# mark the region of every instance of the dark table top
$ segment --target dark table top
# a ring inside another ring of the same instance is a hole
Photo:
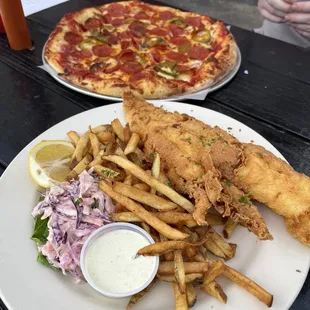
[[[209,95],[205,101],[187,101],[190,103],[203,106],[230,116],[240,121],[254,129],[272,143],[286,158],[296,170],[310,175],[310,124],[309,120],[310,110],[310,51],[250,32],[233,26],[232,31],[239,45],[242,55],[242,65],[236,77],[230,83],[220,90]],[[64,14],[90,6],[100,5],[112,1],[96,0],[74,0],[48,9],[28,17],[28,23],[35,46],[33,51],[15,52],[9,49],[5,36],[0,36],[0,155],[0,175],[18,152],[38,135],[55,124],[73,115],[98,106],[108,104],[112,102],[86,96],[72,91],[60,85],[37,66],[42,64],[41,58],[42,48],[50,33]],[[307,279],[291,310],[303,310],[310,309],[310,275]],[[6,309],[0,300],[0,309]],[[247,70],[248,74],[243,73]]]

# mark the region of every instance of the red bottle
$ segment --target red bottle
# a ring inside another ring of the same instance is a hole
[[[27,24],[23,11],[22,5],[20,0],[0,0],[0,9],[2,20],[9,42],[11,49],[17,50],[30,49],[32,46],[32,44]]]

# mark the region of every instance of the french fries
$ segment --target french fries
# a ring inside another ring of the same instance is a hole
[[[155,153],[155,158],[153,163],[151,173],[152,171],[152,175],[155,179],[159,179],[161,163],[159,154],[157,153]],[[155,195],[156,193],[156,189],[152,188],[151,189],[151,193]]]
[[[174,240],[182,240],[188,237],[188,235],[181,232],[169,226],[165,223],[154,216],[149,212],[145,210],[142,206],[136,203],[132,200],[120,194],[113,191],[112,187],[103,181],[100,181],[99,186],[101,190],[115,200],[123,205],[129,210],[138,216],[144,221],[160,233],[164,235],[168,238]]]
[[[130,310],[143,298],[150,292],[156,283],[157,279],[155,278],[145,289],[138,293],[132,296],[129,301],[127,305],[126,310]]]
[[[273,302],[273,296],[253,281],[234,269],[226,265],[224,269],[223,274],[225,277],[229,279],[236,284],[245,289],[264,303],[269,307],[271,307]]]
[[[101,150],[89,165],[91,167],[95,166],[96,165],[101,165],[103,161],[102,158],[103,154],[104,156],[104,152],[105,151]]]
[[[201,241],[196,243],[191,243],[183,241],[163,241],[153,244],[151,244],[140,249],[137,254],[141,255],[148,256],[162,255],[169,252],[179,250],[184,250],[189,247],[197,247],[204,243],[205,239]]]
[[[188,308],[186,294],[181,294],[179,290],[178,285],[176,283],[172,283],[174,291],[175,297],[175,310],[188,310]]]
[[[168,224],[177,225],[185,225],[188,227],[193,227],[197,226],[197,224],[193,219],[192,215],[190,214],[167,211],[168,212],[158,213],[152,212],[152,214],[164,222]],[[112,214],[111,216],[113,220],[113,221],[120,222],[120,221],[125,222],[142,222],[142,219],[140,218],[136,215],[130,212],[122,212],[124,213]]]
[[[223,273],[225,266],[223,262],[219,260],[212,265],[206,273],[204,277],[202,286],[206,286],[210,284],[211,282],[215,281],[217,277],[218,277]]]
[[[186,284],[186,295],[188,307],[193,307],[197,300],[197,295],[196,290],[192,282]]]
[[[89,141],[89,132],[87,131],[81,136],[76,145],[76,147],[74,152],[72,156],[71,164],[71,168],[74,168],[83,158],[83,153]]]
[[[91,145],[93,156],[95,159],[96,157],[100,151],[100,143],[97,137],[91,130],[90,128],[89,137],[89,138]]]
[[[69,174],[67,177],[68,182],[69,181],[73,179],[77,178],[77,177],[83,170],[87,169],[89,165],[92,160],[92,156],[89,154],[87,154],[73,169]]]
[[[128,122],[124,128],[123,133],[124,131],[124,141],[127,145],[129,141],[131,136],[131,132],[129,126]]]
[[[202,280],[204,275],[202,274],[204,273],[194,273],[192,274],[186,274],[185,277],[185,282],[188,283],[194,282],[196,280]],[[176,279],[174,275],[161,275],[157,274],[158,279],[162,281],[169,282],[176,282]]]
[[[239,223],[233,220],[234,219],[229,218],[225,224],[224,228],[223,229],[223,234],[226,239],[229,239],[232,234],[236,228],[238,224]]]
[[[143,222],[142,221],[141,226],[147,233],[151,234],[151,229],[149,225],[147,223]]]
[[[67,134],[67,135],[73,144],[75,146],[76,146],[80,138],[80,137],[76,131],[69,131]]]
[[[114,184],[113,189],[116,192],[121,194],[125,196],[152,207],[153,208],[159,210],[172,210],[177,208],[178,206],[174,203],[152,194],[141,190],[137,188],[137,186],[132,187],[122,183],[118,182]]]
[[[124,151],[124,154],[127,155],[134,152],[136,149],[138,145],[140,140],[140,136],[136,133],[132,133],[132,134]]]
[[[98,132],[97,137],[100,142],[101,143],[105,145],[111,143],[115,141],[115,139],[112,133],[105,131],[103,131],[99,133]]]
[[[168,252],[164,254],[164,260],[167,261],[173,261],[174,259],[174,253],[172,252]],[[161,242],[168,241],[168,238],[165,236],[161,234],[159,236]]]
[[[169,187],[163,184],[156,179],[151,176],[145,171],[128,160],[119,156],[110,155],[108,156],[104,156],[104,160],[110,161],[115,163],[147,184],[166,196],[171,200],[189,212],[194,212],[194,207],[192,203],[182,196]]]
[[[140,189],[141,191],[148,192],[150,191],[150,186],[145,183],[138,183],[132,186],[135,187],[133,188]]]
[[[124,142],[124,130],[122,125],[119,120],[120,119],[114,119],[111,123],[112,128],[115,133],[120,140]]]
[[[174,273],[176,280],[177,281],[179,290],[181,294],[184,294],[186,291],[185,272],[184,265],[183,261],[182,252],[181,250],[175,250],[174,253]]]
[[[219,300],[221,302],[226,304],[227,302],[227,297],[220,285],[215,281],[212,282],[207,285],[201,287],[201,290],[205,292]]]
[[[184,262],[184,264],[185,274],[200,273],[206,273],[209,268],[209,263],[207,262]],[[159,266],[158,273],[160,275],[170,275],[174,273],[174,263],[172,262],[162,261]]]

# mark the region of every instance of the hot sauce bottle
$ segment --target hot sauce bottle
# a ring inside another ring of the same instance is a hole
[[[17,50],[30,49],[32,46],[32,44],[27,24],[22,7],[21,0],[0,0],[0,8],[1,16],[3,23],[9,42],[11,49]]]

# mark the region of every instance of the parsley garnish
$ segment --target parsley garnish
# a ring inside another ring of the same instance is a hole
[[[194,165],[201,166],[201,163],[197,162],[194,163],[196,164]]]
[[[79,206],[83,200],[84,199],[80,198],[76,200],[74,204],[76,205],[74,206]]]
[[[225,184],[230,187],[231,185],[232,187],[232,183],[228,180],[224,182],[226,183]]]
[[[44,196],[40,196],[38,201],[41,202],[46,198]]]
[[[99,207],[99,199],[94,198],[94,202],[91,204],[91,208],[94,209]]]
[[[222,140],[223,139],[221,135],[219,134],[217,134],[218,138],[218,140]]]
[[[191,143],[191,137],[187,137],[186,140],[188,143]]]
[[[156,153],[153,153],[149,154],[149,157],[154,159],[156,157]]]
[[[247,194],[243,196],[239,199],[239,202],[244,203],[251,204],[250,197],[249,199],[250,194],[251,193]]]
[[[204,147],[206,146],[205,139],[203,136],[200,136],[199,138],[202,143]]]
[[[163,108],[163,105],[161,105],[160,108]]]
[[[263,156],[261,152],[256,153],[262,158],[263,158]]]
[[[112,170],[104,169],[100,171],[108,177],[112,177],[115,176],[116,172],[110,171]]]
[[[170,187],[172,187],[172,184],[170,180],[169,179],[167,185]]]
[[[302,272],[298,269],[296,269],[296,272],[300,273]]]
[[[231,130],[232,130],[232,127],[229,127],[226,129]]]
[[[216,142],[217,141],[213,138],[206,144],[209,146],[210,146]]]

